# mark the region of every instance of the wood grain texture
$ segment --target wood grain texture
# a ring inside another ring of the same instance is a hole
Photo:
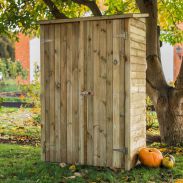
[[[41,69],[41,146],[42,150],[41,154],[41,158],[44,162],[46,159],[45,155],[46,151],[45,148],[45,144],[46,136],[45,138],[46,133],[45,128],[46,128],[45,124],[46,126],[45,115],[46,115],[45,108],[46,99],[45,98],[45,53],[44,55],[45,45],[44,41],[45,37],[45,30],[44,32],[45,27],[43,26],[41,26],[40,29],[41,34],[40,37],[41,37],[40,42],[40,48],[41,54],[40,52],[41,58],[41,65],[40,63]]]
[[[121,39],[121,41],[119,43],[120,53],[119,51],[120,61],[120,72],[119,70],[120,78],[119,85],[120,89],[119,97],[120,105],[119,103],[120,117],[120,130],[119,135],[120,141],[119,143],[121,148],[124,148],[125,146],[125,107],[124,109],[125,103],[125,69],[125,39]],[[120,32],[125,32],[125,22],[124,20],[120,20]],[[121,164],[120,168],[124,168],[125,166],[125,155],[123,154],[121,154]]]
[[[68,163],[72,163],[73,161],[73,126],[73,122],[72,103],[73,105],[72,100],[73,100],[72,95],[73,89],[72,91],[73,83],[73,75],[72,70],[73,68],[72,61],[73,63],[72,50],[73,52],[72,47],[73,43],[72,38],[73,38],[72,33],[72,24],[70,23],[66,25],[67,27],[66,33],[67,37],[67,48],[66,52],[67,56],[67,161]]]
[[[99,150],[100,162],[99,161],[100,166],[106,166],[106,146],[107,146],[106,142],[107,138],[106,127],[106,88],[107,74],[106,70],[107,66],[107,45],[106,47],[107,41],[107,36],[106,32],[107,32],[106,22],[105,20],[100,22],[100,29],[99,36],[100,38],[99,43],[100,57],[99,64],[99,69],[100,77],[98,78],[99,80],[99,103],[99,140],[100,146]]]
[[[67,32],[67,27],[64,25],[60,25],[60,40],[61,38],[60,45],[60,54],[61,58],[60,63],[61,68],[60,69],[61,73],[60,78],[61,76],[61,84],[60,103],[60,111],[61,109],[60,115],[61,123],[60,127],[61,145],[61,162],[66,162],[67,160],[67,37],[65,36]]]
[[[88,22],[85,22],[86,28],[85,32],[86,32],[85,42],[86,44],[86,51],[85,60],[87,61],[86,68],[86,78],[85,83],[86,81],[86,87],[87,91],[95,92],[94,91],[94,66],[93,53],[93,49],[95,49],[93,46],[93,27],[92,22]],[[93,150],[94,144],[93,137],[94,139],[93,130],[93,100],[94,96],[89,96],[86,98],[87,102],[87,142],[87,164],[92,165],[93,165]]]
[[[50,93],[49,97],[50,101],[50,112],[49,110],[50,116],[50,161],[55,162],[56,149],[55,138],[55,42],[54,44],[55,38],[55,26],[53,25],[49,25],[50,43],[50,61],[49,59],[50,65],[49,77],[50,79]]]
[[[49,24],[64,23],[74,22],[87,21],[93,21],[102,20],[100,21],[104,20],[108,20],[123,19],[135,17],[138,18],[143,17],[141,18],[146,17],[150,16],[147,14],[140,14],[136,13],[138,14],[127,14],[121,15],[105,16],[93,16],[80,18],[64,19],[48,20],[39,21],[39,24]]]
[[[60,133],[61,125],[61,119],[60,112],[61,114],[60,108],[61,110],[60,102],[61,98],[60,94],[61,90],[61,61],[60,42],[61,37],[60,32],[60,25],[58,24],[56,25],[55,26],[55,38],[58,38],[56,39],[55,40],[55,75],[55,143],[56,149],[55,160],[56,162],[60,162],[61,160],[61,131]]]
[[[49,53],[50,48],[50,44],[49,39],[50,41],[49,34],[49,26],[47,25],[45,26],[44,27],[44,55],[45,73],[45,84],[44,82],[45,88],[45,122],[45,159],[46,161],[50,161],[50,98],[49,100],[50,92],[50,79],[49,75],[50,69],[50,51]]]
[[[79,97],[78,78],[78,64],[79,56],[78,52],[79,38],[79,23],[73,23],[72,26],[72,49],[72,78],[73,76],[72,83],[72,96],[70,96],[72,99],[72,138],[72,155],[73,157],[72,162],[77,163],[79,162],[79,109],[78,111],[79,100],[78,95]]]
[[[121,62],[120,57],[120,43],[121,41],[118,36],[121,32],[121,21],[119,20],[113,20],[113,149],[121,149],[121,143],[120,124],[120,66]],[[113,151],[113,167],[120,168],[121,168],[121,165],[122,157],[121,153],[117,151]]]
[[[79,46],[79,59],[78,68],[79,74],[78,78],[79,84],[78,83],[79,89],[79,160],[80,164],[82,164],[87,163],[83,160],[85,160],[84,149],[84,134],[86,129],[84,129],[84,102],[85,98],[81,95],[81,92],[85,90],[85,80],[84,76],[85,64],[84,52],[85,48],[85,38],[84,33],[85,33],[84,29],[86,25],[82,22],[81,21],[80,25]]]
[[[107,69],[106,67],[107,72],[106,91],[106,99],[107,97],[106,104],[106,134],[107,132],[106,139],[107,143],[106,150],[106,156],[107,160],[106,163],[108,167],[113,167],[113,128],[113,94],[112,96],[113,90],[113,51],[113,45],[111,44],[113,41],[113,25],[112,20],[108,20],[107,23],[107,62]]]
[[[127,59],[125,63],[125,147],[129,148],[128,149],[128,153],[129,154],[125,155],[125,168],[126,170],[130,170],[131,168],[131,142],[130,137],[131,119],[131,83],[131,65],[130,48],[130,43],[129,39],[131,38],[127,37],[129,38],[125,40],[125,54]],[[129,28],[129,19],[126,19],[125,22],[125,32],[128,32]],[[129,32],[128,35],[129,36],[130,36]]]
[[[94,159],[94,165],[97,166],[99,165],[100,161],[100,145],[99,140],[100,134],[99,136],[100,130],[100,102],[99,104],[100,96],[100,91],[99,93],[100,83],[99,81],[100,77],[100,49],[99,45],[100,35],[100,22],[96,21],[93,21],[93,46],[94,50],[93,51],[94,69],[94,94],[95,92],[94,99],[94,111],[93,122],[94,138],[93,136],[94,144],[94,155],[93,153]]]

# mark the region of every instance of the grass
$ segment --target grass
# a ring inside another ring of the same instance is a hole
[[[176,156],[176,165],[173,170],[169,170],[162,168],[152,169],[139,166],[128,172],[124,171],[116,172],[106,168],[99,168],[88,166],[76,166],[76,171],[79,172],[80,177],[74,176],[76,174],[70,170],[68,166],[61,168],[58,164],[54,163],[45,163],[40,160],[40,147],[24,146],[8,144],[0,144],[0,182],[5,183],[59,183],[63,182],[68,183],[85,183],[90,182],[103,183],[107,182],[116,183],[132,182],[137,183],[141,183],[154,182],[158,183],[165,182],[172,182],[173,179],[178,179],[183,178],[183,156]]]
[[[0,110],[0,134],[1,138],[0,139],[9,139],[21,142],[26,142],[31,143],[31,141],[38,142],[40,141],[40,115],[39,115],[36,113],[35,115],[33,109],[27,108],[11,108],[1,107]]]
[[[0,92],[16,92],[20,91],[20,88],[17,84],[15,79],[5,79],[7,80],[0,81]]]
[[[156,143],[152,144],[153,147],[157,147],[164,153],[169,153],[174,155],[176,159],[176,165],[173,169],[169,170],[164,168],[159,168],[155,169],[151,168],[147,168],[140,165],[128,172],[122,170],[117,172],[115,172],[107,168],[103,168],[87,166],[76,166],[75,172],[72,172],[69,168],[70,166],[68,165],[62,168],[56,163],[46,163],[40,160],[40,150],[39,143],[29,143],[32,145],[36,145],[38,146],[33,146],[10,144],[0,144],[0,183],[109,183],[123,183],[127,182],[138,183],[163,183],[161,182],[171,183],[177,179],[183,179],[183,147],[168,147],[164,145]],[[27,136],[25,137],[29,139],[37,137],[40,138],[40,129],[39,120],[40,122],[39,110],[35,109],[27,109],[8,108],[2,107],[0,110],[0,135],[19,137]],[[150,118],[149,118],[152,122],[151,128],[149,129],[149,133],[152,133],[151,130],[158,132],[158,125],[156,117],[153,113],[150,113]],[[30,119],[29,117],[23,118],[22,115],[32,112]]]

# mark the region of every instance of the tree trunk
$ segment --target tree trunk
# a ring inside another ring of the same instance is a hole
[[[169,145],[174,145],[183,143],[183,67],[181,67],[182,73],[181,71],[178,77],[178,81],[175,88],[171,87],[166,83],[161,64],[160,57],[160,48],[158,40],[157,21],[157,0],[135,0],[142,14],[143,13],[148,13],[149,17],[146,22],[146,28],[147,34],[146,32],[147,54],[147,79],[146,85],[147,89],[147,93],[151,98],[156,110],[159,123],[160,131],[161,141]]]
[[[175,94],[176,89],[170,89],[172,88],[168,89],[168,96],[166,99],[163,97],[159,97],[157,103],[156,105],[155,103],[155,108],[156,110],[159,123],[161,139],[161,141],[169,145],[183,144],[183,97],[180,97]]]

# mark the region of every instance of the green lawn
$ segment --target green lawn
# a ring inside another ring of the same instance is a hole
[[[170,170],[163,168],[155,169],[151,169],[139,166],[128,172],[122,171],[116,173],[108,169],[104,169],[85,166],[76,166],[76,172],[79,172],[80,177],[74,175],[75,173],[70,170],[68,166],[61,168],[58,164],[50,163],[45,163],[40,160],[40,148],[38,147],[7,144],[0,144],[0,182],[3,183],[62,183],[60,182],[77,183],[81,182],[85,183],[100,182],[100,183],[111,182],[117,183],[132,182],[140,183],[155,182],[159,183],[166,182],[172,182],[173,179],[178,179],[183,178],[183,156],[176,156],[176,165],[174,169]]]

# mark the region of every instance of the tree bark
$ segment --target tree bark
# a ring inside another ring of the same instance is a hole
[[[57,19],[64,19],[68,18],[65,14],[61,13],[54,3],[53,2],[52,0],[43,0],[44,2],[48,7],[53,16]]]
[[[157,28],[157,19],[158,15],[157,10],[157,0],[135,0],[142,14],[143,13],[148,13],[149,17],[146,21],[146,32],[147,54],[147,69],[146,73],[147,81],[146,83],[147,93],[151,98],[156,110],[159,123],[160,131],[161,141],[169,145],[174,145],[183,143],[183,84],[183,66],[181,67],[181,71],[178,77],[175,88],[169,86],[166,82],[163,72],[160,57],[160,49],[159,38]]]

